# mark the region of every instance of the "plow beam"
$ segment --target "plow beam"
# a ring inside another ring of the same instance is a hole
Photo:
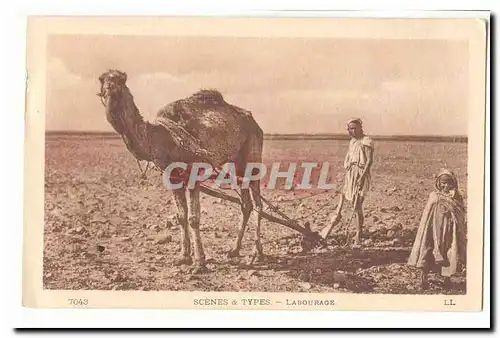
[[[300,233],[309,241],[313,243],[320,243],[323,241],[323,237],[320,234],[300,225],[295,221],[282,219],[272,215],[264,211],[261,212],[261,217],[271,222],[280,224],[292,229]],[[240,199],[238,198],[202,185],[201,187],[201,191],[206,194],[214,197],[219,198],[241,205]]]

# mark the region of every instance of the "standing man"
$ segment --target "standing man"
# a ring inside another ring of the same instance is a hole
[[[345,176],[344,181],[344,185],[337,210],[335,215],[332,219],[330,226],[324,229],[321,234],[322,238],[326,238],[334,226],[340,221],[342,209],[345,200],[349,201],[353,205],[356,218],[356,234],[354,240],[354,246],[361,246],[361,238],[364,219],[362,206],[367,192],[371,184],[371,168],[373,161],[373,152],[374,148],[372,139],[364,134],[361,119],[355,118],[347,121],[347,129],[351,139],[349,144],[349,148],[344,161]]]

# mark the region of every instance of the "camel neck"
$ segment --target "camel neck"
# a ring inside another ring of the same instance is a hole
[[[152,133],[151,124],[144,120],[134,102],[133,97],[128,88],[124,88],[122,95],[115,99],[111,99],[107,106],[107,114],[108,120],[119,134],[121,135],[129,151],[139,160],[153,160]]]

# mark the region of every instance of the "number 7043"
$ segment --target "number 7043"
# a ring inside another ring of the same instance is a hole
[[[88,299],[82,298],[70,298],[68,299],[69,305],[78,306],[84,306],[88,305]]]

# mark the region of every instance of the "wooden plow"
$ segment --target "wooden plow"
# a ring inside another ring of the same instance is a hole
[[[306,251],[315,247],[326,245],[326,239],[334,227],[340,222],[341,218],[339,206],[330,221],[330,224],[324,227],[320,232],[312,231],[309,225],[309,222],[305,222],[303,226],[296,220],[290,218],[269,201],[260,194],[261,199],[273,212],[277,213],[280,217],[275,216],[263,210],[261,212],[261,217],[271,222],[285,226],[299,233],[303,236],[301,243],[303,250]],[[204,193],[213,197],[222,199],[240,205],[242,205],[240,198],[228,194],[222,191],[211,188],[202,182],[199,189]],[[144,178],[147,170],[143,171],[140,165],[139,161],[137,161],[142,173],[142,177]],[[172,173],[171,176],[181,180],[187,178],[180,175],[172,176]],[[242,182],[242,178],[237,176],[237,182],[241,184]],[[215,170],[215,175],[219,174],[218,170]],[[163,174],[163,170],[156,168],[159,171]],[[337,190],[335,196],[339,193]],[[316,195],[309,196],[307,197],[312,197]]]
[[[277,217],[265,211],[261,211],[261,217],[271,222],[285,226],[300,233],[303,237],[301,244],[302,247],[305,251],[318,246],[324,246],[326,237],[327,237],[333,227],[340,221],[340,217],[334,217],[331,222],[321,233],[311,230],[308,222],[304,222],[304,226],[300,225],[296,220],[291,219],[282,212],[274,205],[261,195],[262,201],[270,207],[270,209],[282,217]],[[207,186],[202,184],[201,189],[202,192],[208,195],[241,205],[241,202],[239,198],[230,195],[218,190],[213,189]]]

